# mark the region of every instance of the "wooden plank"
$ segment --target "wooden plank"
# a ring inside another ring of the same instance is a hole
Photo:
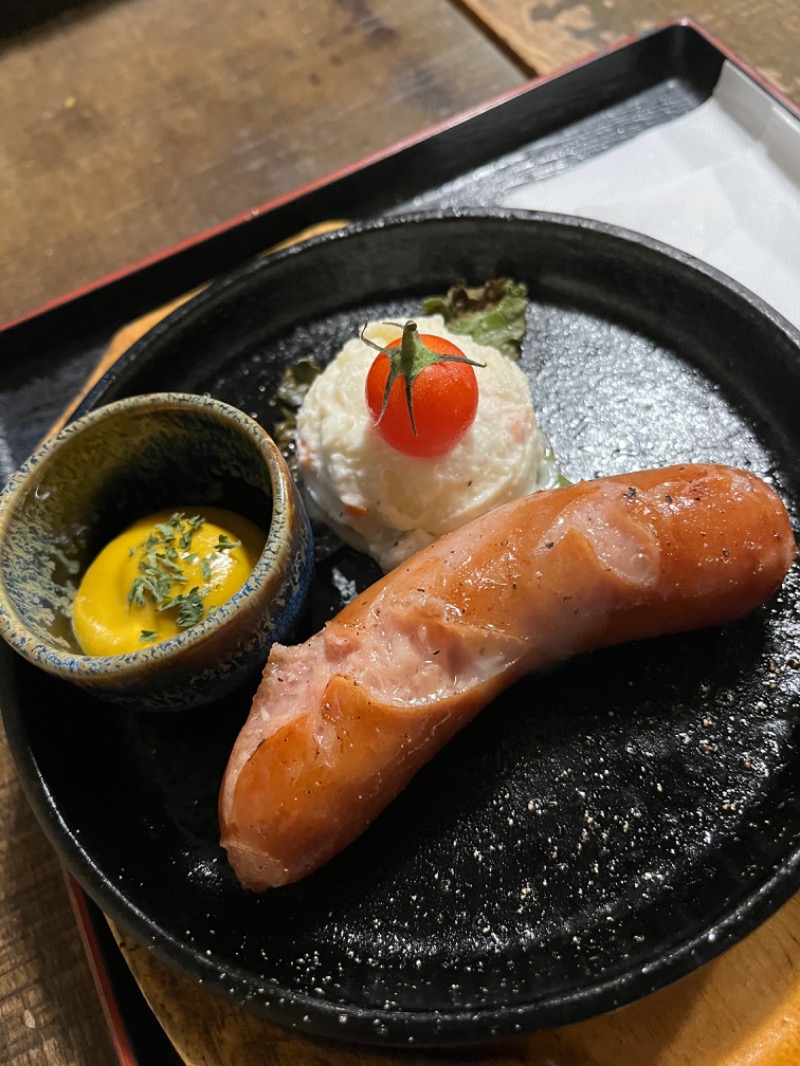
[[[449,118],[523,82],[523,72],[459,10],[443,0],[276,0],[258,5],[246,0],[132,0],[77,6],[72,14],[0,43],[0,216],[0,321],[27,312],[58,295],[157,252]]]
[[[797,57],[800,44],[800,7],[795,0],[533,0],[458,0],[464,7],[533,72],[549,73],[668,20],[687,17],[696,20],[727,47],[800,106],[800,64]]]
[[[0,1061],[9,1066],[37,1066],[41,1063],[111,1064],[114,1060],[110,1038],[99,1007],[79,935],[68,900],[62,870],[50,846],[35,821],[17,781],[4,736],[0,728]],[[96,1049],[96,1059],[89,1059],[89,1050]]]

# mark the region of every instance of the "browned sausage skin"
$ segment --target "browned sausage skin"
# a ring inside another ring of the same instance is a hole
[[[716,465],[683,465],[600,479],[530,496],[502,507],[444,537],[372,586],[304,645],[273,648],[249,717],[230,756],[220,795],[221,842],[242,885],[258,891],[294,881],[316,869],[354,839],[443,745],[495,696],[525,672],[612,644],[730,621],[752,611],[780,586],[795,556],[794,539],[785,507],[773,489],[751,473]]]

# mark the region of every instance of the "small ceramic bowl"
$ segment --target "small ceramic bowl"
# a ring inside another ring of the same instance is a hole
[[[198,706],[218,699],[240,685],[263,665],[273,642],[288,638],[302,609],[311,580],[314,555],[307,515],[280,451],[263,429],[241,411],[211,398],[165,392],[119,400],[76,420],[43,446],[15,474],[0,498],[0,634],[18,653],[47,672],[78,685],[100,698],[139,708],[168,710]],[[247,581],[226,603],[177,636],[126,654],[102,656],[83,655],[71,629],[71,604],[83,573],[100,549],[136,519],[159,510],[217,505],[246,516],[267,532],[265,547]]]

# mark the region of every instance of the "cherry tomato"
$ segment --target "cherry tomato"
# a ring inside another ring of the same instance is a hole
[[[393,381],[387,404],[382,416],[383,399],[391,365],[389,356],[382,353],[376,356],[367,375],[366,400],[378,433],[386,443],[404,454],[421,457],[435,457],[448,452],[463,438],[475,418],[478,402],[478,386],[474,369],[470,363],[447,361],[448,356],[464,357],[460,349],[443,338],[423,333],[419,338],[434,356],[445,356],[444,360],[430,363],[413,377],[411,389],[414,423],[413,428],[406,395],[406,379],[400,374]],[[388,345],[388,350],[399,348],[402,342],[400,338]]]

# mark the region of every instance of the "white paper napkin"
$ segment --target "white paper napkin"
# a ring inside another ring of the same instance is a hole
[[[624,226],[681,249],[718,268],[759,295],[796,326],[800,327],[800,123],[736,67],[726,62],[711,98],[686,115],[649,130],[568,172],[513,188],[503,200],[505,206],[567,213]]]

